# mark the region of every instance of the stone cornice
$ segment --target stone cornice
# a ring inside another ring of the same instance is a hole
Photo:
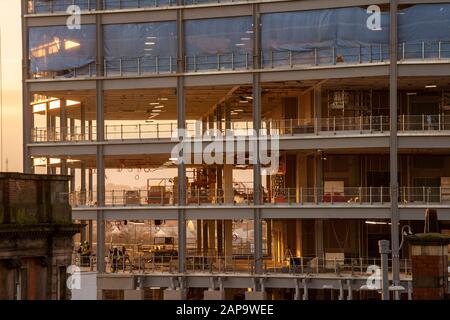
[[[69,224],[65,225],[55,224],[31,224],[29,225],[5,224],[0,226],[0,239],[21,238],[45,238],[54,237],[58,238],[65,237],[71,237],[82,230],[83,225],[79,224]]]

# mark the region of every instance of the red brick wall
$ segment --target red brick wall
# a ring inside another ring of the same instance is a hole
[[[448,283],[447,279],[448,275],[447,266],[448,264],[447,259],[447,255],[428,255],[416,256],[412,255],[412,262],[413,286],[413,300],[440,300],[445,299],[447,290]]]

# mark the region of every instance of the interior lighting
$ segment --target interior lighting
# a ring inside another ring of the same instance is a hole
[[[33,105],[33,113],[37,113],[46,111],[46,103],[39,103],[41,104],[37,104]]]
[[[49,104],[49,109],[51,110],[60,108],[60,100],[54,100],[56,101],[51,101]]]
[[[81,103],[78,101],[70,100],[66,100],[66,104],[67,108],[69,106],[73,106]]]
[[[391,223],[379,221],[365,221],[366,224],[379,225],[387,225]]]

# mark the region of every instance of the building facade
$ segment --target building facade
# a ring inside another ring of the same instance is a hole
[[[68,194],[68,183],[69,177],[10,173],[0,173],[0,300],[63,300],[70,299],[70,291],[67,287],[67,281],[69,276],[67,268],[72,264],[73,242],[72,237],[81,230],[81,225],[72,223]]]
[[[450,228],[450,82],[448,78],[450,63],[450,3],[446,1],[279,1],[95,0],[65,1],[23,0],[24,114],[24,170],[72,175],[70,187],[73,218],[88,224],[79,241],[89,240],[98,257],[92,260],[99,273],[99,298],[205,298],[218,292],[218,298],[263,297],[278,299],[346,298],[369,297],[378,293],[361,290],[371,273],[369,266],[379,265],[378,239],[391,240],[393,283],[405,287],[402,297],[409,297],[410,272],[408,251],[401,245],[403,232],[407,227],[420,232],[425,208],[436,208],[443,231]],[[268,138],[277,167],[272,169],[261,152]],[[306,273],[318,273],[313,280]],[[184,150],[176,150],[182,140]],[[182,128],[190,139],[180,133]]]

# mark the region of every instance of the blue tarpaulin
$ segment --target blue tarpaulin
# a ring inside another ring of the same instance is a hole
[[[71,30],[64,26],[40,27],[33,27],[29,29],[29,44],[30,70],[32,73],[52,71],[61,71],[71,69],[84,67],[95,61],[96,53],[96,29],[95,25],[82,25],[81,30]]]
[[[399,31],[399,42],[414,42],[429,41],[450,40],[450,4],[423,4],[419,5],[416,5],[401,11],[398,19]]]
[[[107,60],[114,60],[122,58],[137,58],[147,56],[155,56],[166,57],[171,56],[175,59],[177,50],[176,29],[176,22],[153,22],[155,23],[125,24],[106,25],[104,28],[104,55]]]
[[[302,51],[309,51],[314,48],[346,47],[363,45],[378,44],[389,44],[389,15],[385,13],[381,13],[381,30],[373,31],[367,27],[367,20],[370,16],[364,9],[358,8],[342,8],[340,9],[333,9],[290,12],[267,14],[262,15],[262,46],[263,50],[279,50]]]

